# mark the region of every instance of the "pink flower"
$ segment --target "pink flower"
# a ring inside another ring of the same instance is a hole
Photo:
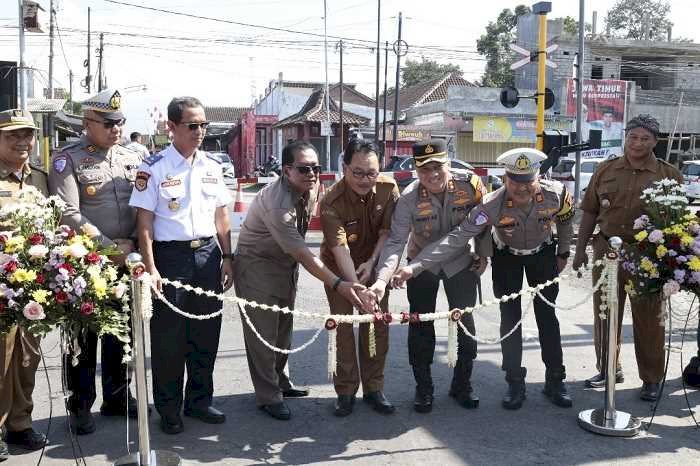
[[[85,259],[88,263],[93,264],[98,264],[100,261],[100,255],[94,252],[89,252],[85,257]]]
[[[664,238],[664,234],[661,230],[655,229],[649,234],[648,239],[650,242],[655,243],[663,243]]]
[[[94,307],[93,303],[89,302],[83,302],[80,307],[80,313],[85,316],[87,316],[91,315],[94,311]]]
[[[23,316],[29,320],[43,320],[46,316],[42,306],[34,301],[29,301],[23,309]]]
[[[42,243],[44,239],[43,235],[42,235],[38,233],[34,233],[29,237],[29,241],[31,245],[37,245]]]
[[[18,265],[16,261],[11,261],[6,264],[5,263],[4,270],[9,274],[15,272],[18,267]]]

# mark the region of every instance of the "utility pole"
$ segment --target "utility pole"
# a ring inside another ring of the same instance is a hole
[[[325,99],[326,121],[327,126],[326,131],[326,171],[330,173],[330,155],[331,133],[330,108],[330,101],[328,77],[328,55],[327,32],[327,0],[324,0],[324,50],[325,72]]]
[[[49,10],[50,15],[49,48],[49,57],[48,80],[48,98],[52,100],[54,96],[53,89],[53,75],[54,45],[54,2],[55,1],[51,0]]]
[[[69,69],[69,97],[68,101],[72,104],[73,100],[73,78],[74,78],[72,70]],[[72,105],[71,107],[68,108],[72,108]]]
[[[340,40],[339,44],[340,50],[340,84],[339,88],[340,92],[339,101],[339,118],[340,126],[339,131],[340,145],[340,149],[342,153],[344,150],[344,124],[343,101],[343,40]]]
[[[397,57],[396,68],[395,93],[393,123],[393,155],[396,156],[398,149],[398,129],[399,107],[400,83],[400,62],[402,54],[402,44],[401,40],[402,24],[402,13],[399,11],[398,26],[398,37],[397,41],[394,45],[394,51]]]
[[[88,7],[88,18],[87,41],[87,57],[83,66],[87,68],[87,74],[83,83],[80,84],[86,89],[87,93],[91,93],[91,52],[92,54],[91,45],[91,22],[90,24],[91,9],[92,8]]]
[[[382,151],[381,155],[380,166],[384,167],[385,160],[386,146],[386,123],[387,101],[387,84],[388,62],[388,41],[385,41],[385,56],[384,79],[383,109],[382,139]]]
[[[381,23],[381,0],[377,0],[377,32],[376,55],[376,72],[375,95],[375,126],[374,135],[375,143],[378,139],[378,137],[379,129],[378,131],[379,119],[379,105],[378,101],[379,95],[380,66],[380,45]]]
[[[27,107],[27,86],[25,74],[25,65],[24,61],[25,47],[24,20],[23,0],[18,0],[19,10],[19,36],[20,56],[18,73],[19,77],[20,108],[25,111]]]
[[[544,146],[544,124],[545,102],[546,69],[547,45],[547,13],[551,12],[551,2],[539,2],[534,4],[532,10],[534,14],[538,15],[539,25],[538,50],[537,53],[538,77],[537,100],[537,118],[536,131],[537,141],[536,148],[541,151]]]
[[[98,57],[98,92],[101,92],[103,89],[103,50],[104,52],[103,45],[103,33],[100,33],[100,39],[99,48],[97,49]]]
[[[585,48],[584,34],[585,22],[585,0],[579,0],[578,51],[577,58],[576,81],[576,131],[577,137],[575,143],[583,143],[582,130],[583,83],[584,48]],[[578,203],[580,196],[580,179],[581,157],[581,150],[575,152],[574,195],[574,205],[578,207]]]

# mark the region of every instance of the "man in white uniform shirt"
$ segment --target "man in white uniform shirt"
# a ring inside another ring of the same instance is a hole
[[[173,143],[163,151],[147,159],[138,170],[130,204],[138,208],[137,223],[140,250],[147,270],[158,287],[162,288],[161,276],[220,293],[231,286],[233,272],[230,238],[230,228],[227,206],[232,199],[223,181],[222,168],[219,160],[198,149],[204,137],[208,123],[200,100],[190,97],[173,98],[168,107],[168,127],[173,135]],[[167,434],[177,434],[184,428],[180,413],[183,402],[183,382],[185,365],[188,374],[184,397],[184,415],[209,423],[224,423],[226,416],[212,406],[213,388],[213,372],[220,334],[221,318],[198,320],[182,317],[155,300],[153,317],[150,322],[154,404],[161,416],[161,428]],[[163,290],[167,300],[186,312],[197,314],[210,314],[222,308],[220,301],[168,286]]]

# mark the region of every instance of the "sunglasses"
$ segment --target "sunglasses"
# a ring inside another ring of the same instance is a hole
[[[192,131],[194,131],[200,128],[205,131],[210,124],[210,122],[192,122],[186,123],[188,122],[181,123],[179,124],[185,125]]]
[[[299,173],[303,175],[307,175],[311,173],[312,172],[316,175],[318,175],[321,171],[321,166],[319,165],[304,165],[300,166],[293,166]]]
[[[105,129],[110,130],[116,126],[121,127],[125,125],[126,119],[116,120],[100,120],[84,117],[84,119],[95,123],[102,124]]]

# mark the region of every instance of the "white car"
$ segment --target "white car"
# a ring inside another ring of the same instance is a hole
[[[573,193],[575,186],[575,158],[571,157],[562,157],[559,162],[552,170],[552,178],[563,183],[569,192]],[[585,192],[592,176],[599,164],[607,160],[607,158],[585,158],[581,160],[580,178],[580,193]]]
[[[700,198],[700,160],[685,161],[681,170],[685,184],[687,198],[691,203],[695,200]]]

